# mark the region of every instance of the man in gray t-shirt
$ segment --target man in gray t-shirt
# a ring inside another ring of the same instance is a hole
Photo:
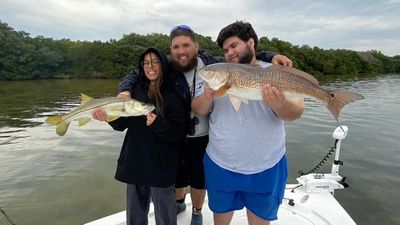
[[[235,110],[231,103],[228,95],[221,97],[215,97],[215,91],[205,84],[203,94],[195,98],[192,102],[192,110],[199,115],[206,115],[211,111],[209,122],[209,141],[204,162],[207,189],[210,209],[214,212],[214,224],[230,224],[234,211],[246,207],[249,224],[269,224],[269,221],[276,219],[278,209],[283,196],[287,175],[287,169],[285,157],[285,134],[283,122],[299,118],[303,111],[303,100],[289,101],[277,88],[266,85],[262,90],[263,101],[250,101],[246,104],[241,104],[239,109]],[[238,21],[222,29],[218,37],[217,42],[224,52],[226,62],[256,64],[266,68],[267,63],[256,60],[255,55],[258,39],[252,27],[249,23]]]

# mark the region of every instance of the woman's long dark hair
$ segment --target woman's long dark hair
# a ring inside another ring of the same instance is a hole
[[[162,87],[163,89],[164,80],[166,77],[168,72],[167,69],[168,68],[167,63],[168,63],[166,55],[159,50],[158,50],[154,48],[149,48],[141,54],[140,58],[140,62],[144,61],[144,57],[148,54],[153,53],[159,58],[160,62],[160,73],[157,79],[152,83],[149,81],[145,75],[144,69],[142,65],[142,63],[139,63],[139,69],[141,76],[141,78],[145,80],[147,85],[148,85],[148,94],[149,98],[155,102],[155,105],[157,109],[160,113],[162,113],[163,103],[163,98],[161,93]]]
[[[163,98],[161,94],[161,89],[163,82],[163,77],[161,73],[156,80],[152,83],[150,81],[149,86],[148,95],[150,99],[155,100],[155,103],[158,110],[160,110],[160,112],[162,112],[163,100]],[[162,71],[161,72],[162,74]]]

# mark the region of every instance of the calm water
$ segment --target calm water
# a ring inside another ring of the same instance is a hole
[[[79,93],[84,93],[93,97],[114,96],[118,80],[43,80],[36,81],[0,82],[0,206],[17,225],[71,225],[80,224],[123,210],[125,203],[125,185],[114,180],[116,162],[124,134],[114,131],[106,124],[94,121],[82,127],[72,123],[65,137],[60,137],[55,134],[55,127],[43,124],[46,117],[58,113],[68,112],[79,104]],[[336,196],[339,201],[358,224],[366,225],[379,224],[400,224],[399,208],[400,168],[400,121],[400,75],[390,75],[364,79],[357,79],[349,81],[326,81],[325,86],[355,91],[364,95],[367,99],[347,105],[341,113],[341,122],[350,128],[349,134],[342,144],[341,160],[345,161],[340,173],[346,176],[350,189],[336,191]],[[322,104],[307,99],[305,113],[300,120],[287,124],[287,143],[290,177],[289,181],[293,183],[299,170],[307,171],[320,161],[333,144],[331,134],[336,127],[335,121]],[[325,172],[330,171],[331,159],[320,171]],[[0,225],[7,224],[0,213]]]

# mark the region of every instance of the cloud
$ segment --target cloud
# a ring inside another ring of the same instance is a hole
[[[259,27],[260,36],[277,37],[282,40],[288,41],[294,44],[301,45],[305,44],[328,49],[333,48],[340,48],[364,51],[374,49],[379,50],[388,55],[400,55],[400,43],[395,38],[400,36],[400,1],[381,1],[377,2],[373,1],[319,1],[315,3],[309,3],[312,1],[296,1],[296,3],[291,5],[289,10],[285,10],[285,2],[278,6],[270,8],[271,13],[268,17],[276,19],[260,23],[256,22],[254,27]],[[306,7],[301,7],[302,3]]]
[[[356,50],[365,50],[376,49],[388,55],[400,55],[400,50],[397,37],[400,37],[400,0],[339,0],[335,1],[323,0],[318,1],[308,0],[291,1],[287,0],[265,0],[249,1],[235,0],[227,2],[212,0],[195,0],[191,1],[175,0],[168,1],[164,0],[66,0],[0,0],[0,11],[1,19],[17,30],[23,30],[35,36],[40,35],[57,39],[64,38],[69,38],[73,40],[99,40],[120,39],[123,34],[136,33],[142,34],[157,33],[163,33],[168,34],[171,27],[178,24],[188,24],[198,33],[211,37],[215,40],[220,29],[224,26],[238,20],[244,20],[252,23],[259,36],[276,37],[296,45],[301,45],[305,44],[327,49],[334,48],[342,48]]]

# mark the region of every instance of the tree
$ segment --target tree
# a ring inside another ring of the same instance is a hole
[[[169,44],[169,38],[166,34],[155,33],[143,35],[133,33],[125,35],[119,40],[99,41],[72,41],[68,39],[55,40],[41,36],[31,38],[29,33],[22,31],[16,31],[7,24],[0,21],[0,80],[21,79],[60,78],[92,77],[119,78],[138,66],[138,57],[147,47],[153,47],[163,50],[166,54],[170,53]],[[316,47],[311,47],[307,45],[295,46],[288,42],[274,38],[261,37],[258,44],[257,51],[274,51],[287,56],[293,61],[295,67],[311,74],[317,75],[326,74],[352,74],[375,73],[400,73],[400,56],[389,57],[376,50],[365,52],[357,52],[344,49],[332,49],[326,50]],[[213,55],[222,56],[222,51],[214,41],[209,37],[196,34],[197,39],[202,49]]]

